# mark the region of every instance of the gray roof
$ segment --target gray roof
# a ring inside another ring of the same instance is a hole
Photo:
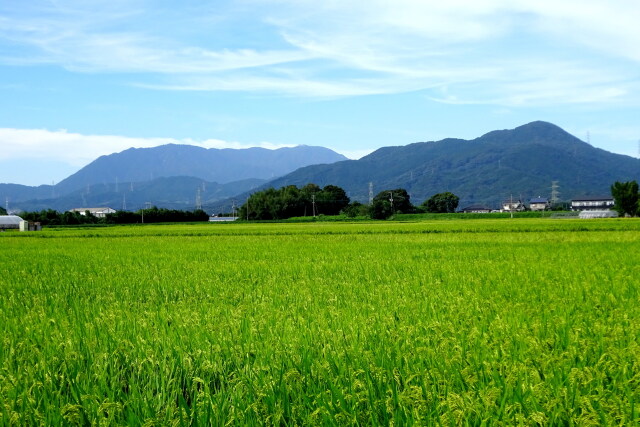
[[[604,196],[600,195],[602,196],[586,196],[576,197],[571,200],[573,201],[600,201],[611,200],[615,199],[611,196]]]
[[[532,198],[530,201],[530,203],[548,203],[548,199],[543,197],[539,197],[537,198]]]
[[[471,210],[490,210],[492,209],[484,205],[470,205],[472,206],[468,206],[462,209],[462,211]]]
[[[20,217],[15,215],[0,215],[0,228],[12,227],[13,228],[18,228],[21,221],[23,221],[24,220]]]

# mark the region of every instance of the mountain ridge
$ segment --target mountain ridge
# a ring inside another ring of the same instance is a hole
[[[330,184],[343,187],[354,201],[369,202],[369,183],[373,184],[373,194],[385,189],[404,188],[411,194],[412,202],[418,204],[439,192],[450,191],[460,196],[460,206],[478,203],[487,204],[497,208],[501,202],[512,196],[524,199],[540,196],[550,196],[552,181],[559,181],[562,201],[584,195],[608,194],[610,185],[615,181],[640,180],[640,160],[596,148],[568,133],[558,126],[544,121],[535,121],[511,129],[495,130],[470,140],[448,138],[438,141],[418,142],[402,146],[382,147],[358,160],[351,160],[328,165],[310,165],[273,180],[260,188],[293,185],[303,186],[310,182],[322,186]]]

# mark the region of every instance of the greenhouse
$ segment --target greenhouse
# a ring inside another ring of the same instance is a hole
[[[0,230],[11,229],[19,229],[21,221],[23,221],[24,220],[20,217],[15,215],[0,215]]]

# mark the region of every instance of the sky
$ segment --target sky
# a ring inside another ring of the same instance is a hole
[[[33,185],[57,183],[98,157],[133,147],[150,147],[168,143],[189,144],[210,148],[283,147],[301,144],[325,146],[356,160],[380,147],[451,138],[473,139],[495,129],[510,129],[538,119],[551,122],[600,149],[636,157],[640,156],[640,2],[636,0],[352,0],[348,1],[266,0],[211,1],[197,0],[0,0],[0,182]]]

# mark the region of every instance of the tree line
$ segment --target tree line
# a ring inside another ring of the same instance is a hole
[[[82,213],[78,212],[60,212],[51,209],[32,212],[24,212],[19,215],[24,219],[28,221],[39,222],[43,225],[71,225],[94,224],[124,224],[147,223],[176,222],[193,222],[208,221],[209,215],[203,210],[186,211],[161,208],[155,206],[147,209],[141,209],[135,212],[127,211],[118,211],[111,214],[107,214],[103,217],[97,217],[88,211]]]
[[[373,219],[385,219],[397,213],[431,212],[440,213],[455,212],[458,205],[459,197],[449,192],[436,194],[419,206],[415,206],[411,203],[410,196],[405,189],[399,188],[381,191],[373,198],[371,205],[365,205],[357,201],[351,202],[344,189],[334,185],[328,185],[322,188],[315,184],[308,184],[300,188],[294,185],[285,186],[279,189],[271,188],[253,193],[239,209],[239,218],[246,220],[276,220],[296,217],[326,215],[344,215],[348,217],[368,216]]]

